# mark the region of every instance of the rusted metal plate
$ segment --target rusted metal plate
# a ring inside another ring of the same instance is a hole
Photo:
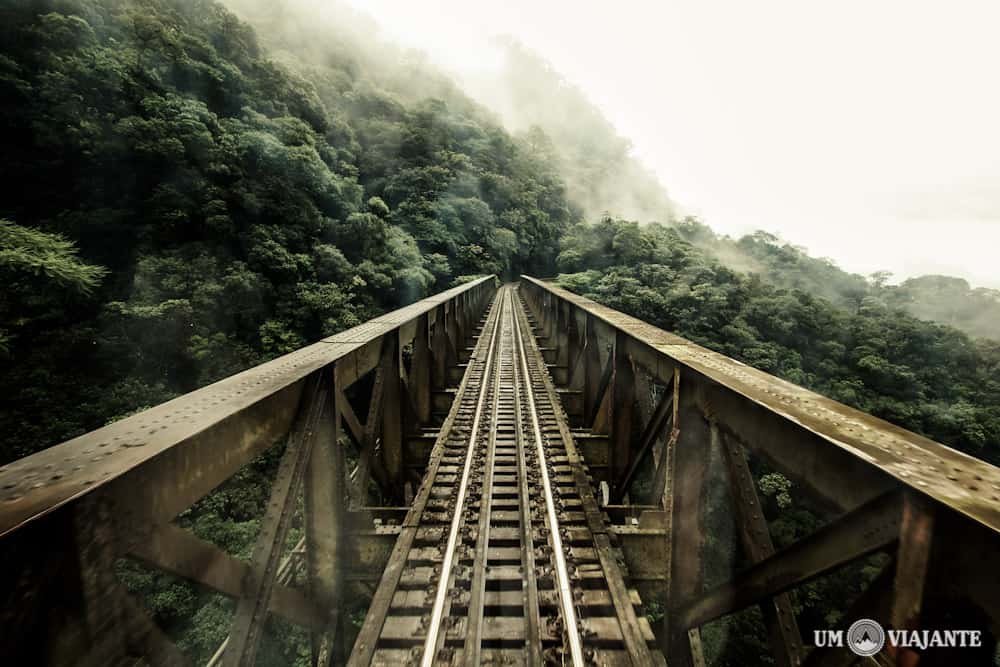
[[[334,363],[397,327],[393,313],[319,342],[25,458],[0,467],[0,537],[70,501],[127,476],[114,495],[130,500],[137,514],[152,513],[165,520],[213,488],[288,430],[304,377]],[[410,319],[433,310],[436,306],[494,279],[486,276],[400,309]]]
[[[523,281],[552,294],[662,354],[664,370],[678,365],[718,384],[811,434],[819,437],[859,460],[878,469],[904,484],[996,531],[1000,531],[1000,468],[751,367],[651,325],[563,289],[528,276],[522,276]]]

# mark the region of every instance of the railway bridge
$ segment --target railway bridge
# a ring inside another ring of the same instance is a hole
[[[986,654],[990,665],[1000,621],[1000,469],[786,382],[543,281],[523,276],[518,284],[499,286],[493,277],[479,278],[256,367],[0,468],[0,663],[14,665],[184,665],[190,662],[117,575],[123,559],[187,580],[234,600],[231,630],[210,665],[254,665],[272,615],[308,631],[314,665],[703,665],[701,629],[724,616],[757,606],[766,628],[767,661],[780,665],[914,664],[914,656],[888,646],[873,658],[860,658],[845,646],[818,646],[798,628],[795,592],[806,583],[859,562],[876,563],[878,572],[863,579],[843,622],[867,617],[895,629],[960,629],[981,632],[982,650],[939,658],[928,652],[919,664],[965,664]],[[252,554],[243,559],[185,529],[178,517],[272,447],[281,456]],[[754,477],[764,469],[791,479],[823,521],[813,533],[776,548]],[[717,573],[721,540],[708,511],[725,517],[735,532],[726,573]],[[366,600],[364,619],[352,622],[349,603]]]

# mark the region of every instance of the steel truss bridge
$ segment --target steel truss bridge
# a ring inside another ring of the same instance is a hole
[[[236,601],[232,625],[210,665],[253,665],[272,614],[309,631],[314,665],[665,665],[684,667],[704,664],[700,628],[748,607],[759,606],[775,665],[914,664],[890,649],[865,662],[845,647],[817,647],[799,632],[791,592],[808,582],[879,552],[881,569],[844,614],[845,623],[864,616],[898,629],[949,627],[982,631],[987,653],[1000,632],[1000,469],[755,369],[545,282],[524,276],[518,284],[499,287],[493,276],[472,281],[115,423],[0,468],[0,663],[12,665],[186,665],[190,662],[115,574],[122,558],[187,580]],[[283,448],[250,560],[238,558],[183,528],[176,518],[271,447]],[[810,507],[829,519],[813,533],[776,551],[750,466],[781,472],[809,497]],[[711,534],[705,509],[721,501],[736,530],[728,580],[707,576]],[[369,600],[363,624],[351,624],[346,605],[355,599]],[[291,549],[293,527],[304,536]]]

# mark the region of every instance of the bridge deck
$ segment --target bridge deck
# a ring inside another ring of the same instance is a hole
[[[586,467],[573,444],[568,425],[516,290],[509,286],[500,289],[488,314],[453,405],[434,448],[429,469],[408,514],[351,656],[350,665],[447,664],[561,664],[644,665],[663,662],[637,592],[628,588],[610,542],[605,521],[593,494]]]
[[[530,277],[499,291],[492,277],[472,281],[27,458],[0,466],[0,552],[7,567],[0,573],[0,664],[189,664],[186,657],[117,575],[120,558],[181,578],[235,600],[234,622],[210,664],[252,665],[274,615],[310,632],[314,664],[664,664],[687,667],[703,664],[700,631],[706,624],[752,606],[760,609],[772,658],[779,667],[848,664],[846,647],[811,648],[800,630],[791,593],[819,577],[861,565],[873,553],[888,555],[843,620],[864,616],[897,628],[937,628],[941,619],[984,632],[986,653],[1000,634],[1000,469],[739,363],[606,307]],[[273,446],[283,448],[249,562],[194,534],[180,515]],[[786,475],[820,524],[790,543],[774,544],[751,464]],[[711,509],[731,512],[734,544],[709,543],[709,495],[721,492]],[[377,584],[357,641],[347,612]],[[722,550],[739,571],[707,573]],[[663,611],[662,621],[651,629],[642,601]],[[298,547],[288,551],[291,524],[304,528]]]

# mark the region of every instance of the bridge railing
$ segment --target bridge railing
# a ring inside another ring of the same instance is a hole
[[[403,495],[407,433],[431,422],[435,394],[449,386],[448,372],[461,359],[466,342],[496,287],[495,277],[483,277],[385,315],[301,349],[0,468],[0,553],[5,566],[0,581],[0,663],[9,664],[115,665],[124,656],[144,656],[152,664],[185,664],[186,660],[115,577],[116,561],[125,556],[238,600],[224,659],[225,664],[251,664],[269,611],[313,632],[314,650],[326,659],[337,646],[338,611],[344,565],[338,558],[344,539],[342,530],[348,498],[365,500],[369,478],[376,475],[387,495]],[[170,522],[265,451],[281,442],[285,446],[249,564]],[[305,592],[276,581],[285,554],[285,539],[302,497],[307,586]],[[341,436],[355,443],[359,460],[354,470],[346,471]]]
[[[665,615],[661,636],[671,667],[700,663],[700,626],[753,605],[760,605],[776,665],[845,665],[857,658],[845,648],[808,649],[813,637],[801,638],[789,593],[809,581],[879,551],[889,555],[888,564],[844,615],[846,622],[868,616],[896,629],[978,629],[989,657],[992,637],[1000,636],[1000,538],[1000,468],[775,377],[549,283],[523,275],[521,287],[564,393],[580,399],[578,421],[586,433],[607,439],[606,467],[612,505],[630,493],[639,472],[653,470],[645,481],[648,510],[639,523],[662,537],[659,550],[645,551],[647,562],[663,563]],[[814,533],[776,552],[748,462],[748,453],[807,493],[812,506],[835,517]],[[746,566],[721,585],[706,586],[705,513],[710,470],[720,466]]]

